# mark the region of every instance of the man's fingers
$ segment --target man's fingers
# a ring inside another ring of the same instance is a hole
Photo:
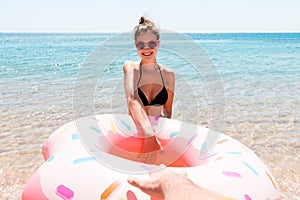
[[[133,185],[134,186],[142,189],[143,187],[144,189],[145,181],[139,179],[134,177],[129,177],[127,180],[129,184]]]

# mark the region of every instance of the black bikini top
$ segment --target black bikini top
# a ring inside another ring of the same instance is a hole
[[[166,87],[165,87],[163,78],[159,65],[158,66],[158,67],[161,77],[163,85],[163,86],[161,90],[153,100],[149,103],[147,98],[141,89],[138,87],[138,94],[144,106],[157,106],[164,105],[167,101],[168,97],[168,93]],[[138,86],[140,81],[141,79],[142,73],[141,64],[140,66],[140,76],[137,85]]]

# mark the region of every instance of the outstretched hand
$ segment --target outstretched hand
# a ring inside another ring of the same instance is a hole
[[[177,173],[170,169],[164,169],[164,170],[154,173],[146,180],[142,180],[137,178],[132,177],[128,178],[128,183],[140,189],[144,192],[152,197],[155,197],[166,200],[180,200],[184,199],[195,200],[201,199],[202,200],[223,200],[228,198],[220,196],[205,189],[200,187],[194,183],[187,177],[187,173],[184,171],[181,173]]]
[[[136,178],[132,177],[128,178],[128,182],[132,185],[140,189],[144,192],[151,196],[160,198],[162,199],[170,195],[168,194],[170,190],[173,190],[172,187],[179,182],[183,181],[190,181],[187,179],[187,175],[185,172],[181,174],[175,173],[173,170],[167,169],[161,171],[153,173],[147,180],[143,180]]]
[[[160,178],[156,175],[151,175],[148,180],[143,180],[136,178],[132,177],[128,178],[128,183],[138,188],[147,194],[151,196],[159,197],[160,198],[164,198],[164,192],[162,188],[162,183]]]

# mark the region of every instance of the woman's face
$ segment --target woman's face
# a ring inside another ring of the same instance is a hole
[[[157,51],[159,47],[159,41],[153,33],[149,31],[148,31],[144,33],[143,32],[138,36],[135,42],[138,54],[142,59],[143,61],[150,62],[156,62],[156,57]]]

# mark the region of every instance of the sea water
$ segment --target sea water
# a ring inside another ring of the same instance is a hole
[[[176,52],[166,48],[163,38],[157,58],[159,63],[174,70],[176,77],[175,95],[173,107],[173,118],[187,121],[218,130],[238,140],[254,151],[270,168],[285,199],[297,199],[300,195],[300,170],[299,166],[300,136],[300,33],[217,33],[208,34],[190,33],[184,35],[188,41],[198,45],[192,47],[183,42],[177,44],[182,51]],[[80,101],[82,108],[88,105],[87,114],[116,113],[127,113],[126,103],[123,88],[123,63],[127,60],[140,61],[132,42],[128,52],[122,52],[104,66],[99,66],[100,71],[90,71],[82,76],[86,61],[99,46],[105,47],[95,55],[99,59],[107,59],[118,43],[109,43],[119,34],[111,33],[102,34],[48,33],[0,33],[0,153],[0,199],[19,199],[23,188],[29,178],[43,162],[41,151],[42,144],[51,133],[65,123],[74,119],[74,113],[81,111],[74,107],[74,101]],[[201,62],[193,63],[179,52],[185,52],[195,58],[202,55],[209,61],[208,70],[213,76],[207,76]],[[86,93],[87,88],[93,86],[93,93]],[[99,76],[91,82],[90,75]],[[82,95],[74,99],[75,91]],[[195,54],[201,50],[201,55]],[[88,102],[90,98],[94,102]]]

